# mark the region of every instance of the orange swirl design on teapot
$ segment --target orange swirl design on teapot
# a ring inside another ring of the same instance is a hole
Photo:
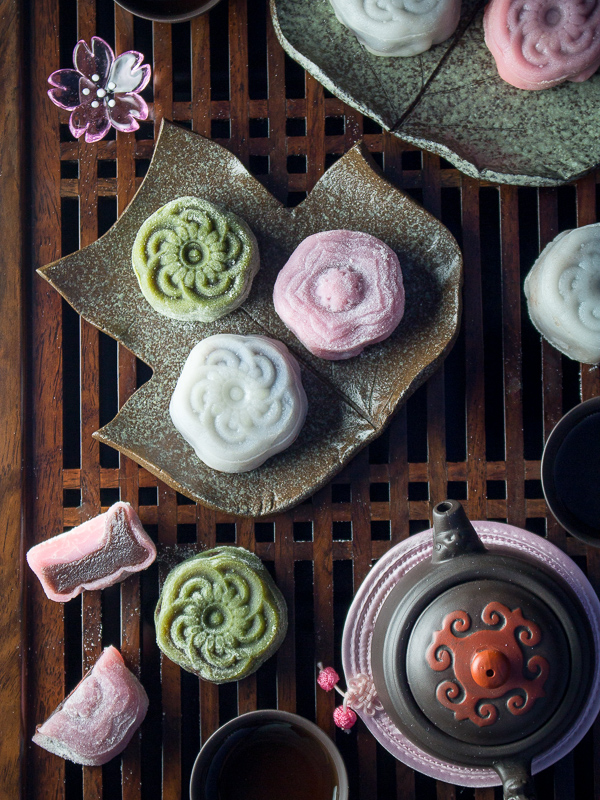
[[[451,611],[444,619],[442,629],[435,632],[433,640],[426,653],[427,665],[440,673],[452,667],[456,679],[444,681],[437,686],[436,695],[439,702],[454,713],[456,720],[468,719],[479,727],[492,725],[499,716],[498,705],[493,702],[506,697],[505,706],[511,714],[520,715],[528,712],[537,699],[544,696],[544,685],[550,673],[549,662],[542,656],[536,655],[526,658],[519,644],[533,648],[542,641],[542,633],[538,625],[524,617],[519,607],[513,611],[498,601],[487,603],[480,616],[486,625],[499,627],[467,633],[471,627],[471,618],[464,610]],[[524,668],[535,677],[529,678],[524,673]]]

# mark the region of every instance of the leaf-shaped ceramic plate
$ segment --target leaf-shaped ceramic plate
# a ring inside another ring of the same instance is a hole
[[[102,238],[81,250],[41,269],[41,273],[83,317],[118,340],[154,369],[153,376],[95,436],[128,455],[181,493],[221,511],[255,517],[280,511],[297,504],[331,478],[361,448],[380,434],[399,404],[432,373],[451,347],[459,326],[462,262],[459,248],[447,228],[375,172],[360,144],[334,164],[302,204],[291,210],[281,205],[230,152],[208,139],[164,122],[151,165],[135,198],[117,222]],[[234,474],[217,473],[202,463],[171,422],[167,406],[184,362],[193,345],[207,336],[223,332],[268,335],[284,342],[299,360],[309,403],[307,422],[293,446],[250,473]],[[318,231],[343,228],[368,232],[387,242],[400,256],[406,291],[406,310],[403,320],[389,339],[346,361],[330,362],[313,357],[283,324],[273,309],[272,291],[276,275],[300,241]],[[185,195],[197,195],[243,217],[257,236],[262,264],[247,301],[238,310],[212,323],[180,322],[158,314],[143,298],[131,265],[131,250],[137,232],[144,220],[165,203]]]
[[[404,140],[441,155],[469,176],[504,183],[537,186],[557,185],[575,179],[600,163],[600,72],[584,83],[567,82],[545,91],[524,91],[510,86],[498,76],[493,58],[484,42],[482,21],[485,3],[480,0],[463,0],[461,21],[454,37],[419,56],[387,58],[369,54],[337,19],[329,0],[270,0],[276,34],[287,52],[334,94]]]

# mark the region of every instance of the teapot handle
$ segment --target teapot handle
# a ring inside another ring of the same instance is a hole
[[[503,788],[503,800],[535,800],[536,794],[531,773],[531,760],[524,761],[512,760],[507,760],[495,764],[494,768],[502,780]]]
[[[436,505],[433,509],[433,545],[432,564],[441,563],[465,554],[484,553],[486,549],[468,518],[460,502],[453,500],[446,500]]]

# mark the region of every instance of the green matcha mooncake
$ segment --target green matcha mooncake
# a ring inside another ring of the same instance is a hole
[[[250,291],[252,281],[259,268],[259,254],[256,238],[246,223],[235,214],[221,210],[208,201],[188,196],[171,201],[159,209],[144,222],[137,234],[132,251],[132,263],[143,295],[155,310],[164,315],[177,320],[211,322],[232,311],[244,302]]]
[[[204,552],[179,564],[167,576],[155,612],[157,644],[167,657],[188,671],[216,684],[239,680],[256,671],[279,647],[285,636],[287,628],[287,610],[284,598],[259,558],[243,548],[224,546]]]

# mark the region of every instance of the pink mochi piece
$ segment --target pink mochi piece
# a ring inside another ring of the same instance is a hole
[[[103,652],[92,668],[43,724],[38,726],[32,740],[41,747],[63,758],[79,764],[95,766],[104,764],[124,750],[145,717],[149,702],[145,690],[134,674],[127,668],[119,651],[110,645]]]
[[[581,82],[592,76],[600,65],[600,2],[596,0],[492,0],[486,8],[484,16],[485,42],[493,55],[501,78],[515,87],[530,90],[541,90],[566,81]]]
[[[130,574],[147,568],[156,559],[156,547],[142,526],[137,514],[128,503],[117,502],[105,512],[69,531],[38,544],[29,550],[26,557],[30,566],[39,579],[48,598],[60,602],[66,602],[86,590],[102,589],[123,580]]]
[[[370,234],[345,230],[334,230],[311,235],[301,242],[277,276],[273,293],[275,310],[286,325],[313,355],[330,360],[347,359],[359,354],[367,346],[386,339],[398,325],[404,313],[405,296],[399,259],[389,246]]]

